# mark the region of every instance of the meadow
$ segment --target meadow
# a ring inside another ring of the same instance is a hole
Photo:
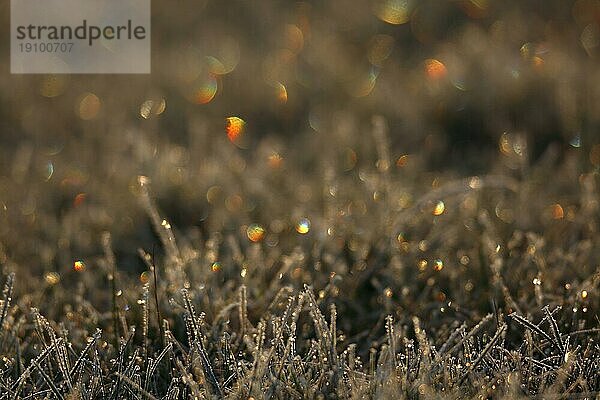
[[[8,58],[0,59],[0,285],[0,399],[281,399],[598,398],[600,394],[600,192],[600,3],[593,0],[422,0],[243,1],[181,0],[175,6],[165,2],[152,4],[152,73],[148,75],[10,75]],[[8,24],[0,24],[0,37],[8,38]],[[9,6],[3,3],[0,11],[8,22]],[[0,47],[8,55],[9,40],[1,40]]]

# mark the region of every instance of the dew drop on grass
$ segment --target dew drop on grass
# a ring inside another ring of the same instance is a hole
[[[161,223],[162,226],[166,229],[171,229],[171,225],[170,224],[167,220],[163,219]]]

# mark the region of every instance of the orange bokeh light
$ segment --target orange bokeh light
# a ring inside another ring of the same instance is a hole
[[[233,116],[226,118],[226,131],[228,139],[233,143],[237,144],[241,138],[244,132],[245,128],[245,121],[238,117]]]
[[[438,80],[444,78],[447,74],[447,69],[445,65],[441,61],[434,59],[427,59],[424,63],[425,71],[429,79],[434,80]]]

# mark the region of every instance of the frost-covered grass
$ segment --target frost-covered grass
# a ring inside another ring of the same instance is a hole
[[[0,285],[5,284],[0,306],[0,399],[359,398],[598,398],[600,391],[600,189],[600,76],[598,72],[598,5],[592,1],[522,1],[316,2],[232,1],[224,13],[222,2],[181,0],[176,7],[154,3],[152,76],[0,76]],[[405,14],[389,13],[407,4],[411,7],[406,23],[390,24]]]
[[[94,256],[45,276],[45,284],[36,290],[23,291],[12,273],[7,277],[2,302],[2,391],[4,398],[272,398],[525,397],[596,396],[600,390],[598,330],[599,245],[595,174],[586,174],[571,180],[567,168],[533,168],[525,179],[502,176],[480,176],[459,180],[443,180],[398,211],[390,201],[395,190],[419,193],[401,185],[395,169],[376,168],[371,178],[381,192],[369,201],[360,195],[370,186],[357,177],[335,180],[323,196],[323,210],[306,214],[311,226],[306,234],[307,221],[268,219],[263,212],[253,226],[202,232],[196,227],[180,233],[158,210],[149,177],[138,177],[131,194],[145,210],[160,244],[138,252],[145,271],[139,276],[118,266],[108,231],[96,238],[104,250]],[[549,190],[564,183],[572,192],[562,205],[543,203]],[[20,268],[4,254],[5,269]],[[525,230],[516,227],[522,217],[529,221]],[[255,175],[250,165],[242,174]],[[546,185],[549,172],[556,183]]]

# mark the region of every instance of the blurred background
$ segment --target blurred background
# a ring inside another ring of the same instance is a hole
[[[395,237],[393,221],[402,210],[411,210],[421,196],[455,178],[496,174],[522,181],[539,172],[528,190],[540,204],[527,204],[540,212],[521,211],[504,196],[490,203],[490,214],[511,229],[544,229],[556,219],[576,218],[582,194],[570,190],[595,183],[600,162],[600,70],[600,2],[595,0],[419,0],[338,0],[301,2],[269,0],[184,0],[152,3],[152,73],[148,75],[10,75],[9,70],[9,3],[2,3],[0,82],[0,265],[27,278],[22,285],[81,279],[73,267],[74,260],[85,260],[93,270],[95,257],[102,254],[100,232],[111,231],[120,269],[134,281],[145,269],[135,250],[162,251],[138,197],[138,175],[147,177],[159,211],[192,248],[203,248],[232,234],[246,249],[248,228],[258,223],[264,234],[263,245],[281,254],[316,241],[344,236],[353,252],[352,239],[374,241],[380,228]],[[301,217],[312,223],[309,235],[298,235]]]

